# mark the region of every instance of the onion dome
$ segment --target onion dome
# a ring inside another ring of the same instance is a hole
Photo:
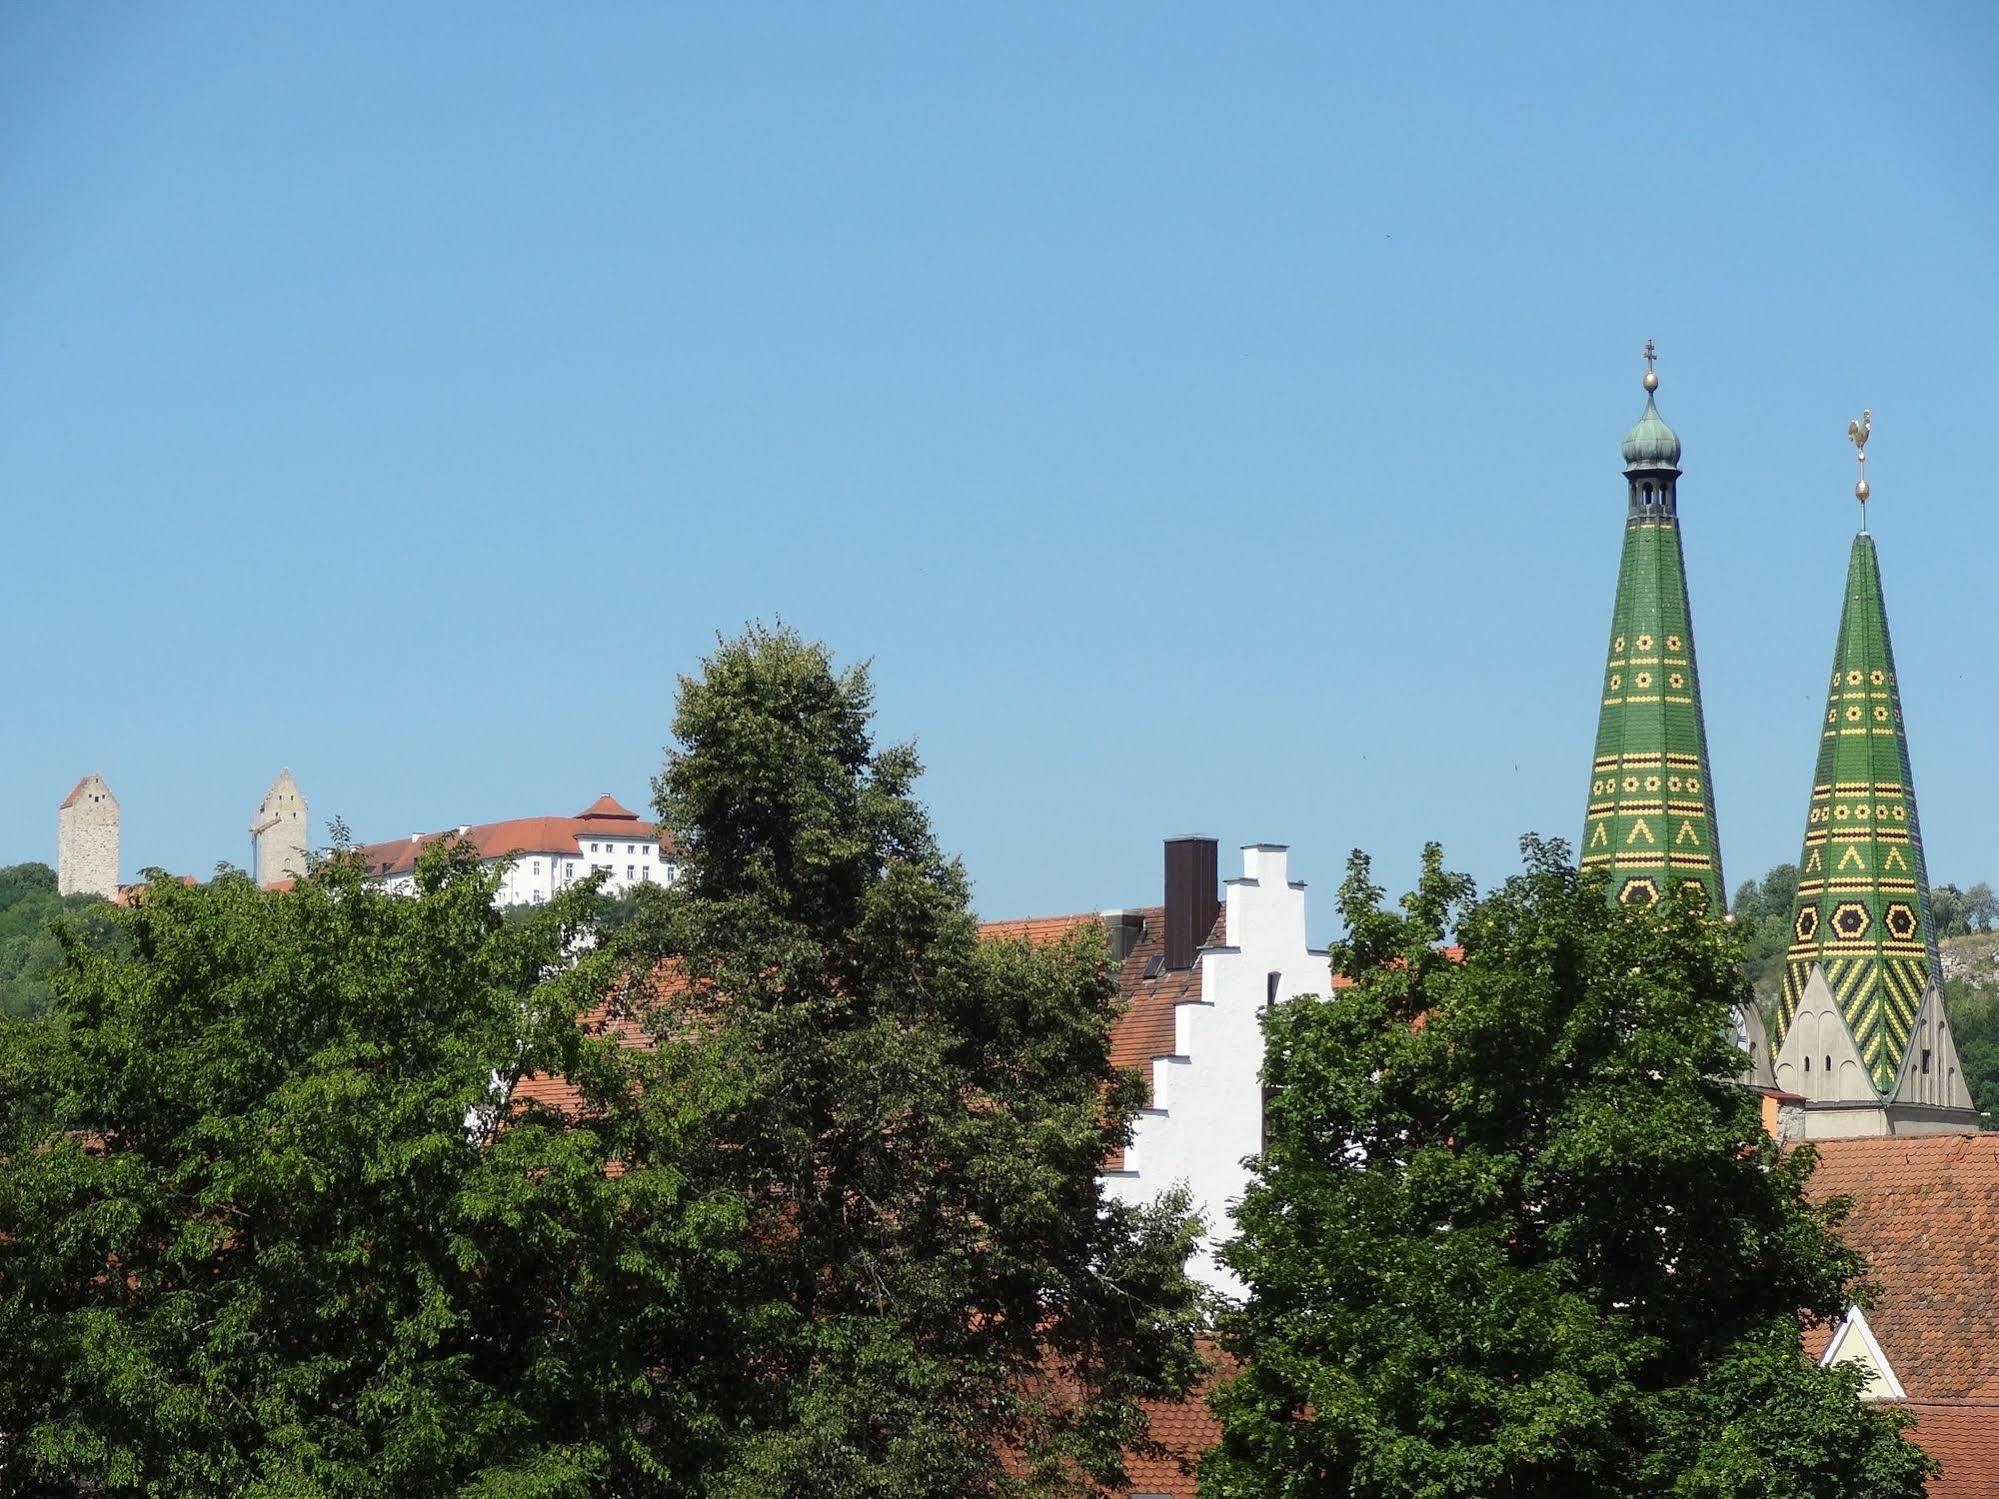
[[[1644,379],[1648,394],[1646,408],[1639,419],[1624,436],[1621,447],[1627,473],[1646,470],[1677,469],[1681,451],[1680,440],[1658,413],[1653,393],[1658,385],[1656,373],[1648,369]]]

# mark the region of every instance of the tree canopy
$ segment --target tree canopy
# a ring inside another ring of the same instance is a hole
[[[103,940],[110,935],[109,904],[96,895],[58,896],[56,872],[41,862],[0,867],[0,1016],[25,1017],[46,1013],[53,1001],[49,978],[61,966],[63,950],[50,925],[66,918],[73,931]]]
[[[1227,1345],[1245,1366],[1214,1398],[1225,1435],[1202,1469],[1203,1493],[1214,1496],[1678,1495],[1917,1499],[1929,1461],[1898,1434],[1899,1417],[1861,1404],[1854,1370],[1818,1368],[1800,1355],[1799,1319],[1842,1315],[1862,1266],[1837,1238],[1838,1210],[1804,1199],[1811,1149],[1781,1153],[1762,1131],[1756,1096],[1728,1082],[1744,1059],[1723,1037],[1730,1006],[1742,993],[1735,945],[1692,899],[1648,912],[1607,902],[1600,881],[1576,874],[1561,844],[1528,841],[1528,869],[1482,902],[1428,850],[1419,887],[1391,910],[1357,854],[1340,898],[1348,935],[1333,956],[1354,987],[1280,1006],[1267,1019],[1268,1140],[1223,1258],[1251,1288],[1247,1303],[1223,1322]],[[1462,963],[1438,950],[1454,919]]]
[[[872,743],[872,688],[865,667],[836,671],[826,649],[787,630],[756,627],[722,644],[680,691],[673,753],[656,784],[659,818],[681,854],[680,881],[643,907],[626,934],[649,971],[671,975],[640,1002],[654,1051],[599,1044],[577,1074],[630,1208],[620,1366],[646,1370],[626,1391],[615,1486],[671,1470],[684,1493],[921,1496],[1061,1492],[1117,1477],[1120,1445],[1143,1434],[1138,1398],[1182,1392],[1195,1374],[1196,1291],[1183,1269],[1193,1227],[1176,1201],[1136,1211],[1105,1197],[1096,1175],[1107,1152],[1124,1143],[1140,1087],[1109,1064],[1116,985],[1101,933],[1044,948],[979,940],[961,866],[941,853],[912,789],[920,767],[911,747]]]
[[[19,1491],[376,1495],[944,1496],[1096,1492],[1145,1433],[1139,1400],[1182,1393],[1197,1374],[1198,1295],[1184,1264],[1195,1226],[1176,1199],[1139,1210],[1105,1199],[1096,1173],[1125,1139],[1140,1085],[1109,1066],[1116,986],[1101,933],[1044,948],[979,940],[961,867],[940,852],[914,794],[915,754],[871,743],[869,678],[788,631],[751,630],[682,684],[674,751],[657,789],[687,874],[607,935],[594,881],[524,915],[493,908],[497,878],[463,842],[426,850],[410,897],[371,888],[357,859],[336,852],[285,893],[228,872],[203,887],[155,880],[116,921],[116,944],[61,930],[53,1022],[0,1021],[0,1473]]]
[[[524,1476],[579,1472],[565,1454],[564,1245],[580,1229],[565,1200],[596,1177],[531,1131],[488,1144],[495,1084],[573,1049],[575,1005],[552,983],[579,913],[558,902],[531,926],[504,929],[492,905],[495,882],[467,846],[428,851],[412,899],[369,889],[355,860],[335,857],[289,893],[262,892],[240,873],[195,888],[159,879],[114,918],[124,940],[111,949],[63,932],[67,964],[54,976],[58,1023],[0,1025],[0,1431],[0,1463],[23,1490],[71,1492],[242,1493],[529,1492]]]

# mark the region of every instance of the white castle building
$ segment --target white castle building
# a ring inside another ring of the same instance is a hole
[[[605,874],[604,892],[616,896],[647,884],[671,884],[678,874],[668,846],[653,823],[645,822],[606,793],[577,815],[520,818],[453,828],[359,847],[370,878],[391,891],[410,893],[415,889],[414,865],[425,848],[444,838],[470,841],[488,867],[510,860],[495,899],[502,906],[546,903],[557,892],[597,871]]]

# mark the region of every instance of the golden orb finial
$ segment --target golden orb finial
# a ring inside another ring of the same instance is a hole
[[[1643,387],[1649,394],[1655,392],[1659,383],[1653,364],[1656,358],[1654,341],[1648,338],[1644,347],[1643,356],[1647,364],[1647,369],[1643,379]]]

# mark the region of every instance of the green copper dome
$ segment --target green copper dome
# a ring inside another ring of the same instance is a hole
[[[1621,448],[1627,472],[1658,469],[1677,468],[1681,452],[1680,440],[1658,413],[1654,399],[1649,392],[1645,411],[1623,438]]]

